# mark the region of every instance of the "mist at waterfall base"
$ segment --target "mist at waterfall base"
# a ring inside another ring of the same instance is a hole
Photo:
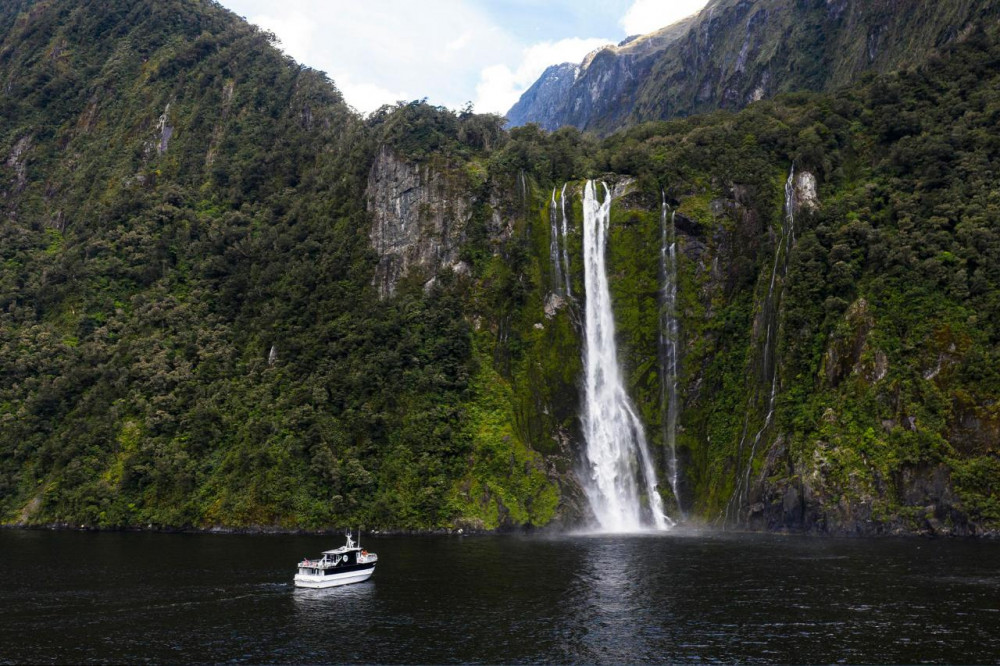
[[[632,532],[647,529],[665,530],[672,524],[666,515],[659,492],[653,458],[650,453],[642,423],[624,387],[618,362],[613,313],[605,259],[612,198],[611,191],[602,183],[604,198],[599,201],[594,181],[586,181],[583,199],[583,251],[585,287],[585,340],[584,353],[585,385],[583,423],[587,469],[581,481],[600,529],[606,532]]]
[[[662,534],[588,536],[362,537],[362,545],[379,554],[379,567],[370,582],[325,590],[297,590],[290,585],[296,561],[342,543],[341,537],[24,531],[0,530],[0,663],[162,662],[343,663],[674,663],[678,662],[857,663],[995,663],[1000,655],[1000,542],[896,539],[823,539],[766,535],[686,534],[679,528]]]

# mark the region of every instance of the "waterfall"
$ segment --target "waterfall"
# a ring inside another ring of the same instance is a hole
[[[558,217],[558,211],[556,197],[556,189],[553,187],[550,208],[550,259],[553,271],[553,289],[556,294],[563,295],[564,283],[562,271],[562,262],[560,252],[560,243]]]
[[[562,257],[564,265],[563,272],[565,279],[565,295],[572,298],[571,278],[568,249],[568,226],[566,212],[566,184],[564,184],[560,193],[562,242]]]
[[[589,469],[584,485],[592,509],[601,528],[606,531],[633,531],[649,526],[649,521],[643,519],[642,494],[646,496],[653,527],[660,530],[668,529],[672,523],[664,514],[654,469],[641,422],[623,386],[618,363],[609,286],[605,264],[605,257],[612,196],[606,185],[604,202],[598,202],[593,181],[588,181],[585,187],[583,204],[584,218],[585,310],[585,399],[583,425]]]
[[[663,428],[668,457],[668,471],[670,484],[679,508],[680,498],[678,487],[679,470],[676,452],[676,435],[679,407],[677,386],[679,362],[679,325],[676,314],[677,280],[677,269],[675,211],[671,211],[666,202],[666,194],[662,192],[660,268],[662,281],[660,335],[659,339],[661,372],[661,413],[665,414]],[[668,213],[670,221],[667,225]]]
[[[792,164],[785,186],[784,215],[780,238],[776,250],[768,292],[762,311],[766,324],[766,330],[762,356],[762,374],[766,382],[770,384],[765,418],[763,424],[753,437],[748,458],[744,464],[742,458],[749,426],[750,409],[748,409],[743,431],[738,449],[738,457],[743,466],[726,511],[727,520],[732,510],[736,518],[749,499],[750,484],[753,462],[758,446],[774,417],[778,385],[778,367],[776,349],[778,341],[779,309],[780,291],[776,294],[775,289],[780,265],[783,279],[787,276],[788,260],[794,241],[794,164]]]

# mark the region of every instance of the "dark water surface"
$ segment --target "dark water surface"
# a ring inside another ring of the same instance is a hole
[[[0,531],[0,662],[154,661],[345,662],[676,662],[680,661],[855,662],[997,662],[1000,658],[1000,543],[908,539],[858,540],[709,534],[627,536],[363,538],[363,544],[381,558],[372,581],[329,590],[299,591],[290,585],[296,561],[342,543],[341,537],[189,535]]]

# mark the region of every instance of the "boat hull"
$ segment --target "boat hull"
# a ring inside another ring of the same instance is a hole
[[[375,569],[374,563],[371,567],[326,575],[308,574],[296,574],[294,578],[294,585],[297,587],[317,589],[333,587],[366,581],[371,577]]]

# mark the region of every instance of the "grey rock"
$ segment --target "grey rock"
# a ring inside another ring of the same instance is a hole
[[[579,72],[579,65],[571,63],[564,63],[548,67],[539,78],[521,97],[507,114],[509,126],[518,126],[533,122],[548,130],[557,129],[560,125],[559,114],[561,110],[561,101],[571,88]]]
[[[168,124],[169,118],[170,104],[168,103],[163,113],[160,117],[157,124],[157,129],[160,134],[158,142],[156,146],[157,153],[161,155],[167,151],[169,144],[174,132],[174,128]]]
[[[16,142],[8,156],[5,165],[13,170],[15,175],[14,184],[14,194],[24,189],[27,181],[25,160],[24,157],[31,146],[31,136],[24,136]]]
[[[469,273],[469,267],[458,260],[458,255],[470,215],[471,203],[453,174],[445,174],[426,165],[407,162],[399,158],[390,148],[382,146],[370,170],[366,194],[367,208],[372,217],[372,226],[369,236],[372,248],[378,253],[379,259],[373,281],[382,299],[392,296],[401,278],[418,269],[429,280],[443,268],[448,267],[461,274]]]
[[[795,199],[795,206],[796,212],[803,210],[814,210],[819,208],[819,200],[817,192],[817,180],[814,174],[808,171],[797,171],[794,177]]]
[[[596,50],[576,66],[566,63],[549,68],[507,114],[512,126],[534,122],[550,131],[566,125],[605,134],[635,123],[675,118],[722,108],[739,109],[761,99],[796,90],[829,91],[850,84],[866,72],[886,72],[908,66],[933,53],[934,49],[955,40],[971,24],[985,25],[995,21],[998,0],[956,3],[933,0],[887,0],[877,3],[861,0],[830,0],[825,3],[806,3],[789,0],[711,0],[699,14],[651,33]]]

